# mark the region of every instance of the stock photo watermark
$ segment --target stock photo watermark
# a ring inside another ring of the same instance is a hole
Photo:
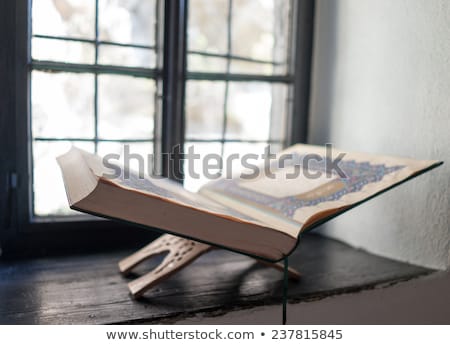
[[[216,153],[207,153],[203,155],[196,151],[195,145],[188,146],[186,152],[182,152],[181,147],[176,145],[171,153],[162,153],[162,161],[167,163],[170,168],[180,170],[171,172],[173,176],[187,175],[192,179],[198,179],[202,176],[210,180],[222,178],[231,179],[231,178],[252,179],[263,176],[270,179],[277,179],[277,171],[286,171],[282,178],[289,179],[295,179],[302,175],[309,179],[317,179],[325,176],[329,178],[337,176],[341,178],[348,178],[339,165],[346,154],[341,152],[334,156],[332,144],[326,144],[326,155],[322,156],[315,153],[302,154],[292,153],[284,153],[277,155],[271,151],[270,145],[265,147],[263,153],[240,153],[236,152],[224,157]],[[133,170],[141,180],[148,174],[154,178],[165,178],[158,174],[154,173],[154,156],[153,152],[145,155],[130,151],[130,145],[125,144],[123,154],[113,153],[106,154],[102,161],[103,165],[108,171],[103,175],[107,178],[120,178],[129,179]],[[238,177],[233,169],[236,163],[241,167]],[[170,161],[174,162],[181,159],[182,164],[170,164]],[[131,165],[134,169],[130,170]]]

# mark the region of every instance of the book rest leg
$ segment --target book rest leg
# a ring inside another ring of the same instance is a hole
[[[120,261],[118,265],[121,273],[125,275],[142,262],[156,255],[166,253],[166,255],[161,263],[151,271],[140,277],[130,282],[128,285],[131,295],[135,298],[137,298],[150,289],[162,281],[166,279],[184,267],[188,265],[204,253],[217,248],[216,247],[191,240],[167,234],[161,236],[146,246],[129,256]],[[301,274],[294,269],[285,265],[278,263],[273,263],[262,260],[256,260],[260,263],[277,269],[285,273],[285,285],[287,277],[294,280],[299,280]]]

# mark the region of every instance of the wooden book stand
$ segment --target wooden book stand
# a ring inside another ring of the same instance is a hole
[[[167,253],[162,262],[154,269],[142,276],[130,282],[128,286],[133,297],[137,298],[156,285],[160,282],[168,278],[179,270],[188,265],[201,255],[209,251],[218,248],[213,246],[186,239],[172,235],[165,234],[160,237],[136,252],[120,261],[118,265],[121,273],[126,274],[128,273],[139,264],[152,257],[159,254]],[[282,263],[273,263],[262,260],[257,260],[262,264],[283,271],[284,267]],[[287,273],[290,279],[299,280],[301,274],[293,268],[289,267]]]

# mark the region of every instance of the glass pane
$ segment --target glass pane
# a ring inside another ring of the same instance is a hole
[[[126,76],[108,75],[100,75],[98,78],[98,129],[99,137],[105,139],[151,139],[153,136],[154,122],[154,110],[155,84],[153,80]]]
[[[151,46],[155,46],[156,10],[156,0],[99,0],[99,32],[100,40],[129,44],[138,44]]]
[[[270,83],[271,91],[271,96],[272,100],[270,125],[269,138],[272,141],[284,141],[286,138],[286,134],[289,127],[289,117],[288,115],[292,106],[290,103],[289,92],[291,86],[284,84]]]
[[[234,82],[229,85],[228,105],[226,139],[255,140],[278,140],[283,139],[286,128],[286,118],[287,86],[282,84],[276,84],[260,82]]]
[[[245,170],[242,163],[245,162],[247,166],[249,164],[259,166],[262,161],[262,156],[265,149],[268,145],[267,143],[248,143],[242,142],[236,143],[230,142],[232,143],[225,143],[224,148],[224,167],[222,176],[228,178],[235,177],[239,176],[240,173]],[[254,158],[250,156],[247,158],[244,156],[249,154],[256,155]]]
[[[32,58],[35,60],[59,61],[69,63],[79,63],[90,64],[95,62],[95,46],[90,43],[85,43],[52,39],[32,38]]]
[[[91,142],[75,142],[65,141],[51,142],[33,141],[33,158],[34,206],[34,214],[39,216],[80,214],[70,209],[68,203],[61,173],[56,161],[56,157],[67,152],[72,145],[90,152],[94,152],[94,144]]]
[[[118,142],[100,142],[98,145],[98,154],[103,157],[109,154],[115,154],[120,156],[119,160],[114,157],[108,158],[110,163],[122,166],[129,166],[133,171],[150,175],[153,173],[153,142],[147,142],[128,143]],[[128,155],[124,155],[126,151]],[[137,156],[141,157],[143,158],[137,158]]]
[[[204,56],[197,54],[188,54],[188,70],[191,72],[209,72],[224,73],[226,72],[227,62],[226,58],[214,57]]]
[[[106,65],[115,65],[133,67],[137,67],[150,68],[155,67],[156,61],[156,56],[154,51],[149,49],[124,47],[108,45],[99,45],[99,63]]]
[[[188,51],[199,51],[225,54],[227,51],[227,32],[228,0],[189,0],[188,36]]]
[[[225,89],[225,82],[217,81],[188,81],[186,84],[186,135],[187,139],[221,139],[222,135],[223,121],[223,113]]]
[[[290,7],[290,1],[282,0],[266,0],[262,1],[248,0],[233,0],[232,5],[232,41],[231,46],[232,55],[247,57],[259,60],[268,61],[282,62],[283,64],[277,67],[274,73],[285,73],[289,39]],[[232,70],[236,71],[244,72],[244,67],[250,67],[249,73],[256,69],[262,67],[256,67],[234,60],[231,64]],[[257,73],[273,73],[266,67]]]
[[[31,96],[32,108],[32,127],[33,137],[74,138],[93,138],[95,134],[94,107],[94,76],[89,74],[65,73],[51,73],[36,71],[32,71],[32,92]]]
[[[194,159],[186,159],[184,163],[184,172],[185,176],[184,183],[184,187],[189,190],[195,192],[208,182],[214,180],[214,176],[218,173],[220,173],[220,169],[217,168],[217,158],[219,158],[221,154],[221,142],[200,143],[186,142],[184,148],[185,155],[191,152],[195,155],[199,155],[201,157]]]
[[[95,1],[89,0],[34,0],[32,3],[32,28],[33,34],[69,37],[95,39]]]

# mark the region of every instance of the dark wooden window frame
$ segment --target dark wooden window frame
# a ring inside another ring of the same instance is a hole
[[[30,0],[0,1],[0,187],[0,246],[4,255],[19,256],[48,250],[62,252],[75,248],[81,250],[120,246],[154,238],[158,232],[143,231],[130,226],[109,221],[66,217],[56,217],[50,222],[44,222],[32,217],[31,206],[32,197],[29,182],[31,178],[30,93],[30,14],[31,4]],[[184,104],[185,80],[192,79],[238,81],[256,80],[278,82],[283,78],[293,86],[289,96],[292,100],[290,124],[286,143],[306,142],[307,134],[314,17],[314,0],[298,0],[292,2],[294,14],[292,42],[293,48],[288,76],[251,76],[238,74],[196,73],[186,73],[186,33],[188,0],[161,0],[160,18],[164,18],[164,30],[159,31],[164,53],[160,55],[158,64],[161,72],[156,76],[163,92],[155,104],[159,109],[155,124],[157,129],[154,139],[155,153],[170,152],[172,147],[184,145]],[[182,180],[183,176],[173,172],[182,171],[182,161],[178,155],[169,161],[164,154],[158,170],[173,179]]]

